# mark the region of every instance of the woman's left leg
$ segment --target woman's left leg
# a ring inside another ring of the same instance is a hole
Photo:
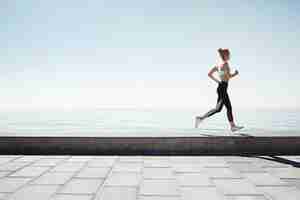
[[[227,91],[224,95],[223,100],[224,98],[224,104],[227,110],[227,117],[230,124],[231,130],[232,131],[234,132],[235,131],[239,130],[243,128],[243,126],[237,126],[235,125],[232,111],[232,108],[229,96],[228,97]]]
[[[229,122],[234,125],[234,123],[232,111],[232,107],[230,99],[228,93],[226,92],[223,97],[223,102],[227,110],[227,117]]]

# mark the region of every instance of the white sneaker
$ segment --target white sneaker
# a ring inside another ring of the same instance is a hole
[[[232,128],[231,126],[231,131],[234,132],[242,129],[243,128],[245,127],[243,126],[233,126]]]
[[[203,117],[197,116],[195,120],[195,128],[198,128],[199,124],[205,119]]]

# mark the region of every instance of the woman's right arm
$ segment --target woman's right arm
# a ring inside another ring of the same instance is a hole
[[[218,71],[217,70],[217,67],[213,67],[209,72],[208,75],[211,79],[218,83],[221,82],[213,76],[214,72]]]

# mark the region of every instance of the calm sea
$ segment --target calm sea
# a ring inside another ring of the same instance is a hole
[[[28,111],[0,112],[0,135],[3,136],[127,136],[188,136],[211,135],[231,135],[227,121],[225,108],[222,112],[215,115],[203,122],[198,129],[194,129],[194,116],[205,113],[205,110],[177,110],[165,109],[157,110],[144,109],[91,109],[79,110]],[[284,110],[236,110],[234,112],[237,124],[245,126],[242,133],[265,136],[270,135],[300,136],[300,111]]]

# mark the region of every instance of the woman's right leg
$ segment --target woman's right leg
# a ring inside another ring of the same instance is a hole
[[[218,95],[218,98],[216,107],[212,109],[202,116],[197,116],[195,122],[195,128],[197,128],[199,124],[203,120],[206,118],[207,118],[221,111],[223,106],[224,105],[223,100],[222,100],[220,95]]]
[[[221,111],[223,107],[224,103],[223,99],[222,99],[220,94],[218,94],[218,98],[217,102],[216,107],[212,109],[205,114],[200,118],[204,119],[207,118]]]

